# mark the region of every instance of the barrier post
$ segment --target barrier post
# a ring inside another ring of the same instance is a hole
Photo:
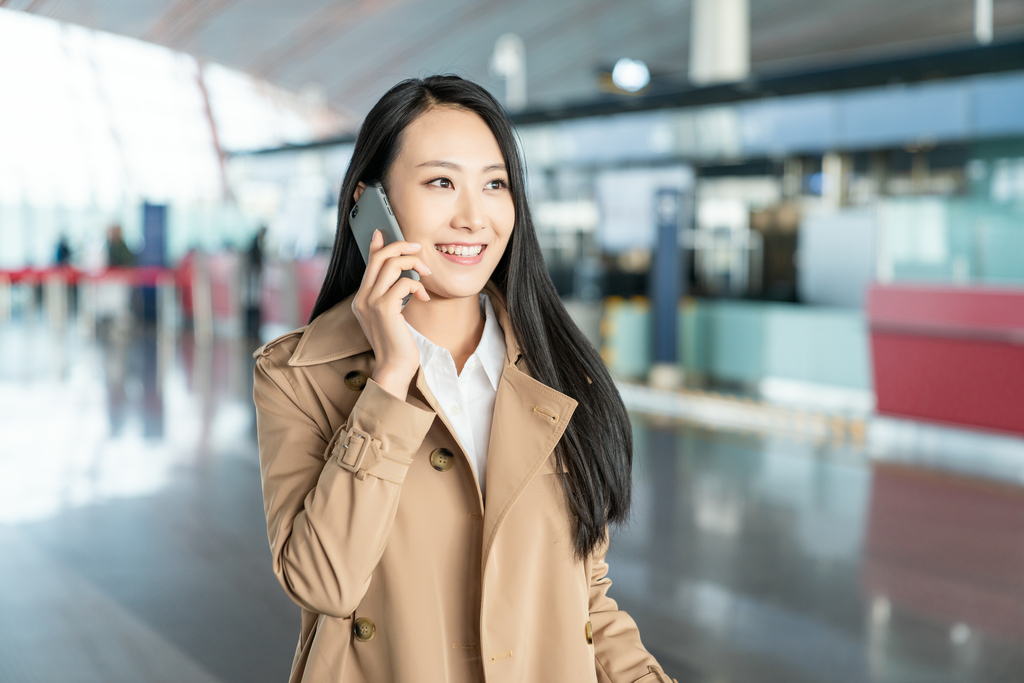
[[[67,286],[63,275],[52,273],[46,276],[44,282],[44,298],[48,316],[51,327],[55,329],[63,329],[66,323],[67,309]]]
[[[10,323],[12,319],[12,283],[10,277],[5,274],[0,274],[0,324],[6,325]]]
[[[288,329],[294,329],[300,326],[300,291],[298,270],[299,266],[296,258],[284,264],[282,271],[281,294],[282,307],[284,315],[284,320]]]
[[[96,339],[96,279],[92,277],[86,277],[79,280],[79,294],[78,321],[80,333],[88,342]]]
[[[197,345],[204,346],[211,343],[213,336],[213,307],[208,256],[205,252],[197,251],[192,272],[193,318],[194,337]]]
[[[165,271],[158,276],[156,284],[157,290],[157,326],[159,335],[168,334],[172,336],[177,332],[177,315],[176,288],[173,275]]]

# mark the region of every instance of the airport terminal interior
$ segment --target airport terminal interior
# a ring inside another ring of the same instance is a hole
[[[0,683],[265,683],[289,681],[301,615],[274,575],[263,496],[253,388],[256,348],[307,323],[329,264],[337,226],[338,196],[363,119],[380,96],[401,79],[451,72],[485,86],[509,113],[527,169],[527,194],[547,270],[560,298],[615,380],[633,428],[633,505],[628,521],[611,529],[609,594],[636,622],[645,648],[678,683],[1006,683],[1024,680],[1024,6],[1018,0],[679,0],[427,3],[422,0],[258,2],[0,0],[0,58],[0,117]]]

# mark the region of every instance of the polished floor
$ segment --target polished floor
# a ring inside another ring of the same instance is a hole
[[[950,431],[933,438],[946,446],[942,458],[923,440],[887,439],[888,446],[732,429],[641,414],[634,415],[636,504],[630,525],[616,531],[610,556],[614,598],[638,621],[645,644],[681,683],[999,682],[1024,680],[1024,442]],[[189,338],[113,329],[95,342],[74,326],[59,333],[40,319],[0,327],[0,677],[3,683],[285,682],[298,630],[298,613],[271,575],[254,434],[249,343],[227,340],[200,347]]]

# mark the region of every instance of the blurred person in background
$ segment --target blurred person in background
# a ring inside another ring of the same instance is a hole
[[[133,301],[135,299],[137,309],[139,297],[133,296],[137,289],[132,287],[130,281],[123,281],[119,279],[101,279],[96,285],[96,318],[98,334],[104,339],[115,332],[122,336],[126,335],[131,326]],[[135,264],[135,255],[124,240],[121,226],[116,223],[109,225],[106,234],[106,268],[128,268]]]
[[[131,267],[135,261],[135,255],[128,246],[124,240],[121,226],[117,224],[112,224],[107,231],[107,267]]]
[[[59,267],[69,266],[72,258],[72,254],[68,239],[66,235],[62,233],[58,240],[55,251],[55,264]]]
[[[291,681],[475,682],[491,676],[511,681],[581,681],[667,683],[671,680],[642,645],[637,626],[608,594],[608,527],[627,518],[631,494],[632,434],[622,401],[600,356],[572,321],[551,282],[530,216],[522,166],[510,121],[484,88],[452,75],[403,81],[383,96],[364,120],[340,194],[337,232],[329,270],[308,324],[257,349],[254,386],[265,510],[275,574],[289,596],[304,609]],[[347,221],[365,187],[381,181],[406,239],[385,245],[377,230],[365,264]],[[400,277],[402,270],[416,270],[421,280]]]
[[[56,246],[54,259],[56,267],[61,268],[70,268],[73,254],[66,233],[61,233]],[[69,278],[66,289],[68,302],[71,312],[77,311],[78,299],[78,289],[74,278]]]
[[[261,320],[261,305],[263,254],[265,237],[267,230],[267,226],[260,226],[246,254],[245,271],[245,282],[242,289],[243,307],[245,311],[246,329],[247,334],[250,339],[259,339]]]

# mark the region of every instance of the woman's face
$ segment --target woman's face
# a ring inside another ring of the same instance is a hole
[[[502,257],[514,226],[515,214],[507,173],[500,147],[486,122],[475,112],[448,107],[436,107],[418,117],[404,130],[399,153],[387,174],[387,190],[389,201],[406,240],[423,245],[418,255],[431,270],[431,275],[421,276],[421,280],[431,297],[457,298],[473,296],[481,291]]]

